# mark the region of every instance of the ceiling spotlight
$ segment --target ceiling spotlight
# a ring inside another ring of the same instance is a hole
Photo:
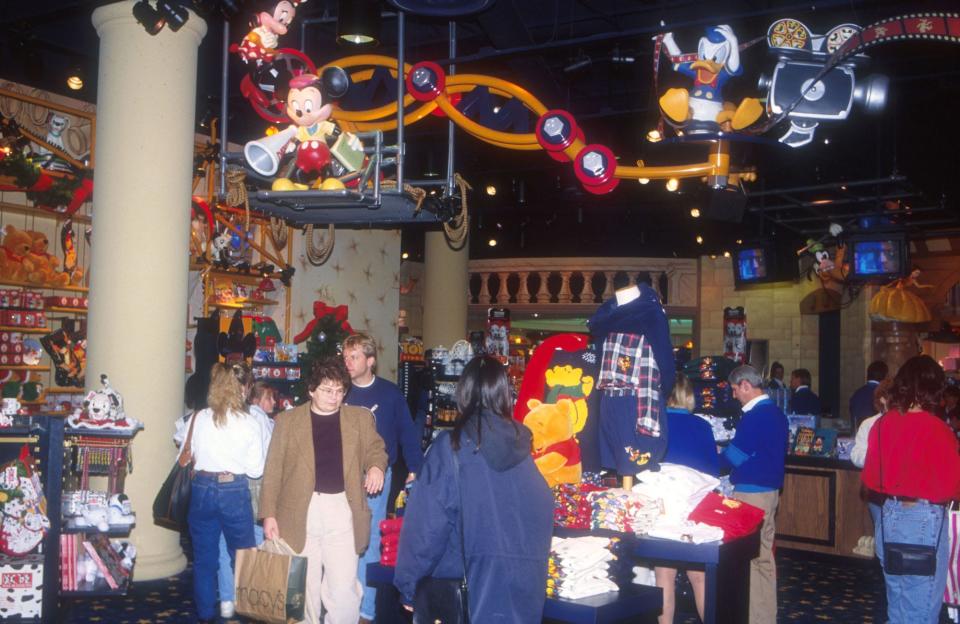
[[[172,31],[176,32],[186,23],[190,15],[187,9],[173,0],[158,0],[157,5],[157,11],[165,19],[167,27]]]
[[[652,143],[658,142],[662,140],[662,136],[658,129],[652,129],[647,133],[646,138],[649,142],[654,142]]]
[[[403,252],[402,251],[401,258],[405,260],[409,258],[409,253],[407,252]]]
[[[71,70],[69,75],[67,78],[66,83],[69,89],[74,90],[79,90],[83,88],[84,84],[81,71],[79,67],[76,67]]]
[[[732,257],[731,256],[731,253],[728,251],[724,251],[723,253],[723,257],[728,258]]]
[[[697,235],[695,241],[699,244],[703,244],[704,240],[702,236],[701,235]]]
[[[699,218],[701,215],[699,208],[691,208],[690,212],[690,216],[694,218]]]
[[[338,5],[337,38],[338,42],[359,45],[375,45],[379,42],[381,21],[381,12],[380,3],[375,0],[339,0]]]
[[[823,140],[823,144],[828,145],[830,144],[830,142],[829,138],[824,138]]]
[[[741,245],[743,244],[743,240],[741,239],[737,239],[736,242],[737,245]]]
[[[494,238],[492,238],[488,240],[488,246],[493,247],[497,246],[497,240]]]
[[[132,12],[136,20],[145,30],[149,35],[154,36],[162,30],[166,22],[164,18],[151,6],[147,0],[140,0],[132,7]]]
[[[647,184],[651,181],[650,180],[649,178],[638,178],[638,182],[642,185],[646,185]]]
[[[666,183],[665,187],[668,191],[673,192],[677,191],[679,187],[679,180],[676,178],[670,178]]]
[[[717,255],[715,254],[710,254],[710,258],[715,260],[717,257]]]
[[[495,186],[491,184],[486,186],[486,191],[487,195],[491,196],[495,196],[497,192],[497,190]]]

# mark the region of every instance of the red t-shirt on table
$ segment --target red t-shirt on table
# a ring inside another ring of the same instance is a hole
[[[926,411],[902,413],[892,409],[879,419],[870,432],[866,460],[861,479],[865,486],[872,490],[892,496],[901,496],[926,499],[932,502],[941,503],[960,498],[960,452],[957,440],[949,426],[939,418]]]

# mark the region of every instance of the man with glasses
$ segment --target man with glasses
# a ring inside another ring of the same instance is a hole
[[[374,621],[376,597],[376,589],[366,586],[366,565],[380,560],[380,535],[379,524],[386,516],[392,476],[392,467],[398,459],[398,450],[401,450],[408,470],[406,481],[410,482],[419,470],[423,460],[419,436],[405,398],[399,388],[388,380],[375,375],[377,347],[372,337],[363,333],[357,333],[347,338],[343,344],[343,358],[351,379],[351,385],[344,404],[368,408],[374,415],[377,431],[383,439],[389,457],[384,490],[368,498],[372,513],[370,541],[368,549],[359,562],[358,577],[364,588],[360,624]]]
[[[305,622],[319,624],[322,606],[325,624],[357,624],[362,591],[356,576],[358,557],[367,547],[371,524],[366,496],[379,494],[383,486],[387,455],[369,410],[342,404],[350,378],[341,358],[329,358],[314,363],[307,380],[310,401],[287,412],[276,423],[267,457],[261,492],[260,510],[266,539],[283,538],[296,551],[307,558]]]

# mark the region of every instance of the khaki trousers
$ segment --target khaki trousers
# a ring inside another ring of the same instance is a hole
[[[780,493],[776,491],[753,493],[734,491],[734,498],[759,508],[765,512],[760,535],[760,548],[758,556],[751,561],[749,616],[749,624],[777,624],[777,594],[776,567],[773,552],[773,547],[775,532],[775,519]]]
[[[321,624],[321,604],[325,611],[324,624],[357,624],[362,594],[362,589],[357,578],[358,555],[355,550],[352,515],[344,492],[334,494],[314,493],[308,506],[305,547],[300,555],[307,558],[305,609],[305,624]]]

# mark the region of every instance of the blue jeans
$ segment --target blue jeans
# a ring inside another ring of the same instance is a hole
[[[879,504],[872,502],[868,502],[868,508],[873,524],[875,530],[875,553],[882,567],[884,563],[883,558],[883,550],[881,541],[876,536],[879,532],[880,522],[881,507]]]
[[[385,518],[392,475],[392,468],[388,466],[384,479],[384,486],[380,493],[374,496],[367,496],[372,515],[369,546],[359,560],[358,573],[358,578],[363,589],[363,595],[360,610],[360,616],[371,621],[375,619],[376,589],[366,585],[366,564],[380,562],[380,548],[381,536],[379,524]]]
[[[877,526],[875,537],[878,552],[882,552],[884,537],[890,542],[930,545],[935,545],[939,539],[936,573],[932,576],[894,575],[885,573],[888,624],[938,624],[946,583],[949,551],[945,508],[922,500],[915,503],[902,503],[889,498],[882,507],[882,523]]]
[[[246,476],[235,476],[233,481],[221,483],[216,476],[195,475],[193,480],[188,521],[194,552],[193,587],[198,619],[210,619],[214,617],[217,598],[218,544],[221,533],[225,536],[232,561],[236,550],[255,546],[253,513]]]
[[[221,533],[219,543],[218,576],[219,598],[221,602],[235,600],[234,568],[224,535],[225,534]],[[257,546],[263,543],[264,539],[263,528],[258,524],[254,524],[254,534]]]

